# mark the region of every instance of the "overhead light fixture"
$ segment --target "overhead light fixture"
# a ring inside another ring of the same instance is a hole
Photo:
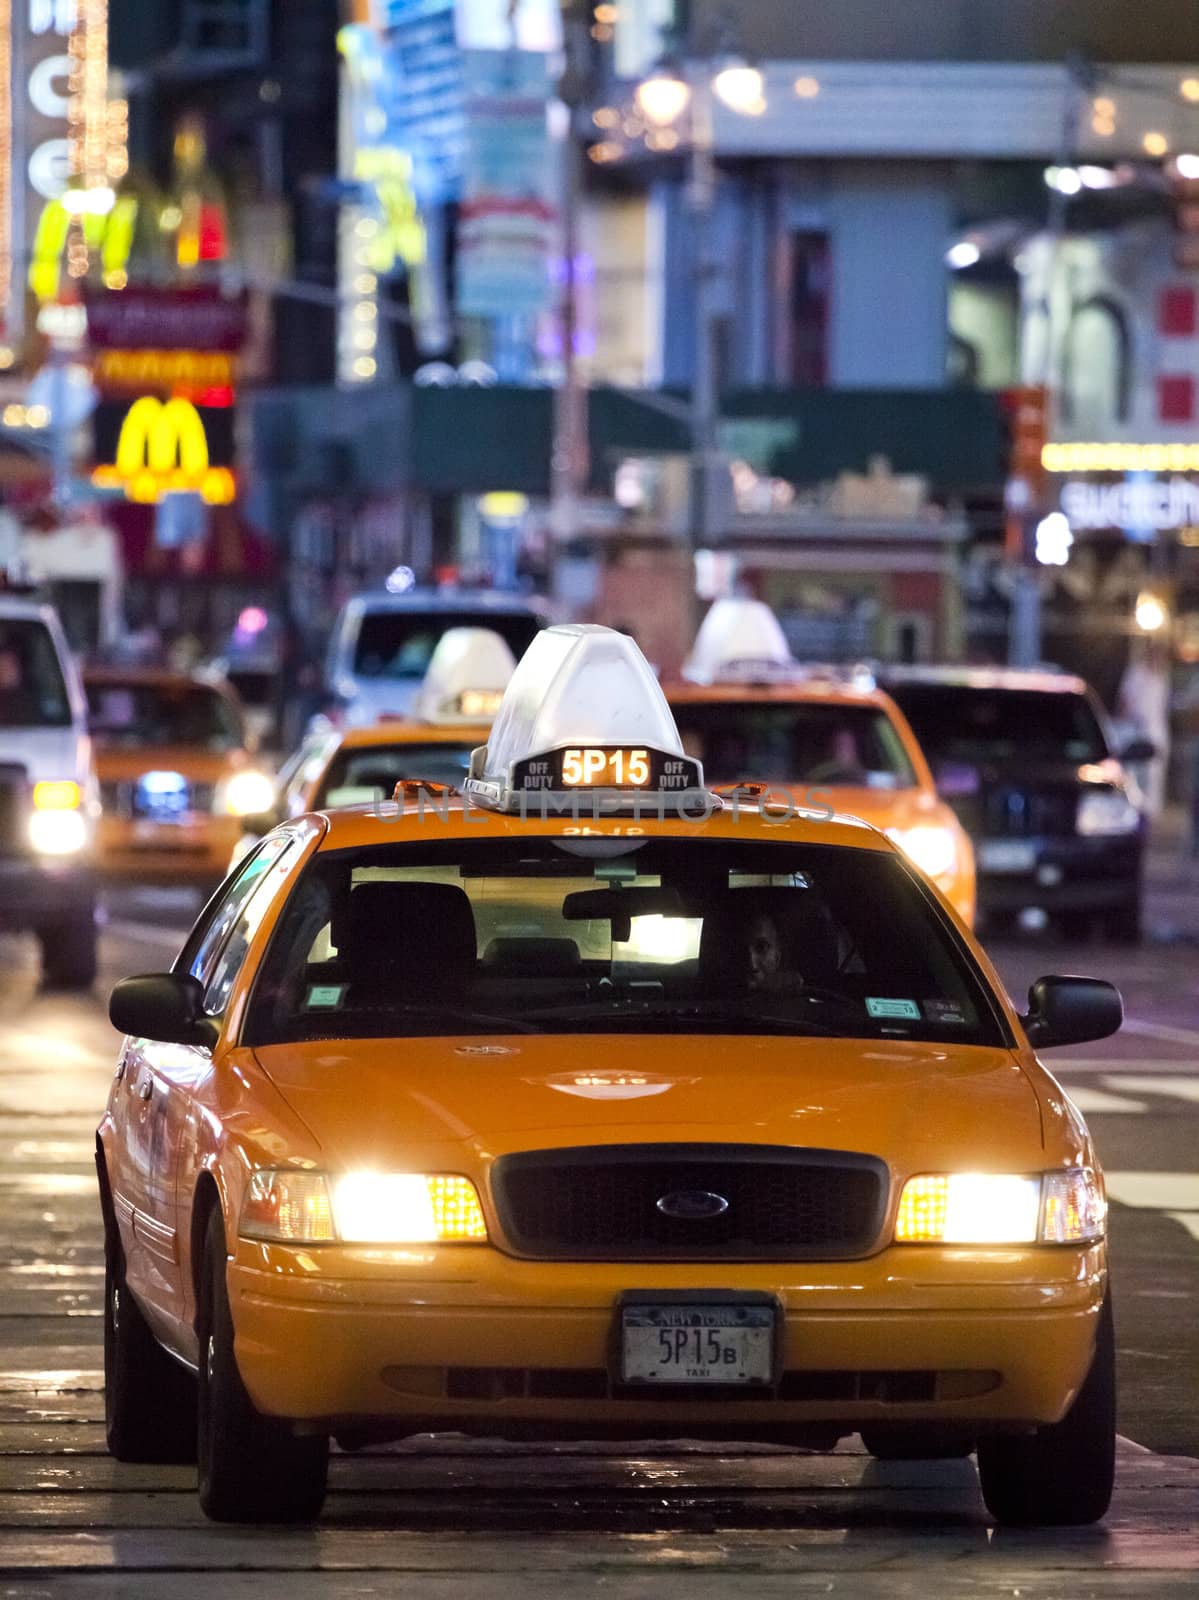
[[[1156,159],[1167,155],[1169,143],[1165,135],[1157,131],[1150,131],[1145,133],[1142,140],[1142,146],[1146,154]]]
[[[766,109],[763,74],[759,68],[743,61],[731,60],[716,71],[712,83],[714,93],[729,109],[741,115],[761,115]]]
[[[1180,94],[1187,101],[1193,103],[1199,103],[1199,78],[1189,76],[1180,83]]]
[[[981,259],[981,252],[977,244],[967,239],[955,243],[946,253],[947,264],[954,270],[961,270],[975,265]]]
[[[663,64],[637,86],[635,97],[639,109],[647,121],[657,127],[668,127],[682,116],[690,103],[691,89],[677,68],[669,64]]]

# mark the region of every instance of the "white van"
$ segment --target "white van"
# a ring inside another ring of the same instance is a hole
[[[99,802],[87,726],[87,704],[81,680],[54,608],[24,597],[0,591],[0,929],[33,932],[41,944],[44,978],[51,987],[88,988],[96,975],[96,900],[93,853]]]
[[[397,595],[383,591],[356,596],[345,604],[332,633],[327,664],[327,687],[331,694],[330,719],[342,727],[371,725],[382,717],[411,715],[433,653],[443,634],[453,628],[485,629],[500,635],[517,661],[548,619],[532,602],[514,594],[482,590],[411,590]]]

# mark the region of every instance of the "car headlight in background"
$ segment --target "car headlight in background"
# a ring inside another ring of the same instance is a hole
[[[79,784],[71,780],[56,780],[35,782],[32,793],[32,813],[29,820],[29,838],[34,850],[44,855],[65,856],[76,854],[84,849],[88,841],[88,829],[83,807],[83,793]]]
[[[1090,1168],[1069,1168],[1038,1175],[968,1174],[921,1175],[907,1180],[902,1191],[895,1229],[896,1243],[994,1244],[1087,1243],[1103,1237],[1107,1207],[1098,1179]]]
[[[942,877],[953,870],[957,857],[956,839],[952,830],[942,825],[921,824],[910,828],[888,828],[886,833],[899,847],[913,864],[928,876],[934,878]]]
[[[342,1243],[409,1244],[486,1241],[487,1229],[476,1190],[471,1180],[457,1175],[353,1173],[338,1177],[305,1172],[278,1170],[255,1172],[248,1189],[239,1226],[242,1237],[293,1243]]]
[[[1140,824],[1140,814],[1124,792],[1119,790],[1099,790],[1083,795],[1079,801],[1076,822],[1077,832],[1083,836],[1097,837],[1126,835],[1135,831]]]
[[[266,813],[274,808],[276,797],[275,783],[266,773],[252,769],[232,774],[217,785],[214,800],[215,810],[228,815],[243,816]]]

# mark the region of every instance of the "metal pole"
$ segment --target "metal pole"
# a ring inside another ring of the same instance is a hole
[[[715,269],[712,245],[712,223],[715,209],[716,179],[713,115],[713,92],[707,62],[700,60],[693,64],[691,75],[692,138],[690,143],[688,197],[693,237],[694,296],[694,354],[691,399],[691,441],[689,535],[691,556],[709,545],[713,536],[711,490],[717,458],[718,379],[712,292]]]
[[[551,449],[550,580],[556,551],[574,539],[579,531],[579,507],[589,471],[589,434],[586,390],[577,358],[579,221],[582,189],[581,153],[576,126],[576,113],[588,100],[588,11],[575,0],[564,0],[562,9],[565,62],[558,93],[568,113],[562,152],[561,208],[562,277],[559,303],[560,379],[554,394],[552,445]]]
[[[1008,652],[1009,664],[1018,667],[1035,667],[1043,655],[1042,602],[1040,570],[1026,548],[1015,572],[1010,609]],[[1068,196],[1059,185],[1051,189],[1047,214],[1047,235],[1050,243],[1046,311],[1046,331],[1041,372],[1038,376],[1046,395],[1046,434],[1051,437],[1057,409],[1054,322],[1057,271],[1061,244],[1066,232]],[[1093,88],[1095,80],[1093,69],[1077,59],[1066,64],[1067,80],[1058,151],[1058,167],[1071,165],[1077,148],[1082,93]],[[1045,510],[1043,506],[1032,509],[1032,516],[1039,517]]]

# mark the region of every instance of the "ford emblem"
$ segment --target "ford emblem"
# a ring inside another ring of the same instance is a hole
[[[684,1220],[701,1220],[720,1216],[729,1209],[729,1201],[725,1197],[710,1191],[691,1190],[673,1192],[660,1197],[656,1203],[656,1209],[666,1217]]]

